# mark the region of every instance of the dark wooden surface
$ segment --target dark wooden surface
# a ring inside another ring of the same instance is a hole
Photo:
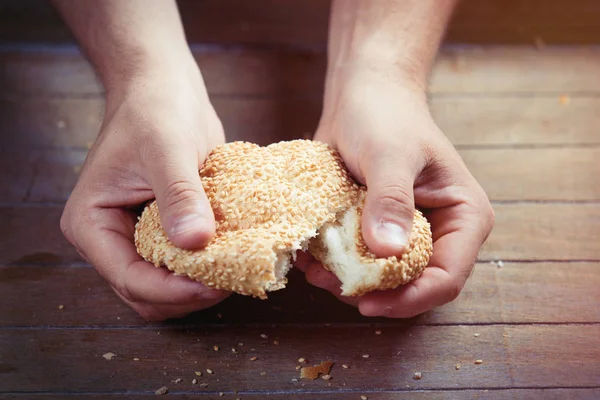
[[[600,49],[575,45],[598,43],[600,36],[600,2],[586,0],[570,2],[509,0],[511,1],[463,1],[435,67],[428,91],[434,116],[492,200],[498,220],[468,283],[458,300],[408,321],[366,318],[320,289],[309,286],[299,271],[291,271],[289,287],[262,301],[235,295],[217,306],[176,321],[148,324],[127,308],[59,233],[58,220],[103,116],[102,87],[45,1],[0,0],[0,331],[0,399],[76,399],[109,398],[149,399],[162,385],[170,387],[167,398],[282,399],[472,399],[600,399],[600,187],[597,176],[600,171]],[[262,143],[298,137],[311,132],[319,119],[325,58],[323,49],[328,1],[180,1],[189,36],[194,44],[194,52],[229,140],[244,139]],[[300,356],[312,363],[333,360],[332,381],[295,381]],[[549,44],[573,44],[564,47],[540,46],[539,36]],[[455,43],[487,44],[482,47],[463,47]],[[102,356],[109,351],[117,355],[109,361]]]

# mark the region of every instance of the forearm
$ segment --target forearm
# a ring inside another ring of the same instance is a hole
[[[121,85],[126,81],[145,71],[155,70],[167,64],[187,62],[191,58],[175,1],[171,0],[104,0],[92,1],[70,0],[51,0],[95,67],[107,90],[116,85]]]
[[[351,0],[334,0],[332,5],[329,38],[327,83],[341,76],[354,73],[359,70],[382,75],[383,79],[403,80],[405,84],[413,85],[424,90],[439,44],[458,0],[381,0],[373,1]]]

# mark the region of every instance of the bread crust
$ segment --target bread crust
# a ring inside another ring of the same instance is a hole
[[[209,155],[199,172],[203,186],[215,215],[216,235],[203,249],[191,250],[179,248],[172,244],[162,226],[156,201],[150,202],[144,209],[135,227],[134,242],[140,256],[157,267],[165,267],[179,275],[185,275],[209,287],[265,299],[268,292],[284,288],[287,282],[285,275],[297,251],[307,249],[331,271],[336,273],[335,260],[328,254],[329,250],[323,235],[325,229],[339,223],[347,213],[355,212],[360,220],[367,188],[357,184],[350,175],[339,153],[323,143],[310,140],[292,140],[263,147],[247,142],[232,142],[217,147]],[[426,266],[432,253],[431,233],[427,219],[417,210],[408,250],[399,257],[377,258],[369,251],[362,238],[360,222],[353,226],[357,257],[362,264],[376,275],[376,279],[345,290],[344,295],[356,296],[375,290],[391,289],[417,278]]]

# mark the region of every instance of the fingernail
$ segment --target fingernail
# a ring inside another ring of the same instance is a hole
[[[203,215],[199,214],[190,214],[181,218],[176,222],[171,230],[171,235],[176,236],[190,231],[197,230],[202,227],[203,224],[206,223],[206,219]]]
[[[377,230],[377,238],[380,243],[384,243],[391,247],[395,248],[399,250],[404,249],[408,244],[408,236],[402,227],[396,224],[392,223],[382,223]]]

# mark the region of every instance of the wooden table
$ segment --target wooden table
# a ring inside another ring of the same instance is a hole
[[[58,225],[62,208],[102,118],[102,93],[89,66],[73,46],[61,43],[48,47],[6,46],[0,49],[0,323],[0,399],[77,399],[108,398],[149,399],[163,386],[168,387],[167,398],[292,399],[594,399],[600,397],[600,49],[592,47],[504,46],[465,47],[446,45],[442,50],[430,84],[431,105],[435,118],[493,201],[497,221],[494,231],[482,249],[472,277],[458,300],[411,320],[366,319],[322,290],[309,286],[298,271],[291,272],[289,287],[264,301],[235,296],[220,305],[177,321],[147,324],[126,307],[62,237]],[[196,47],[195,55],[205,75],[209,91],[230,140],[247,139],[263,144],[304,135],[314,129],[319,113],[325,55],[320,49],[247,47],[232,52],[216,47]],[[296,366],[313,364],[332,360],[331,380],[301,380]]]

